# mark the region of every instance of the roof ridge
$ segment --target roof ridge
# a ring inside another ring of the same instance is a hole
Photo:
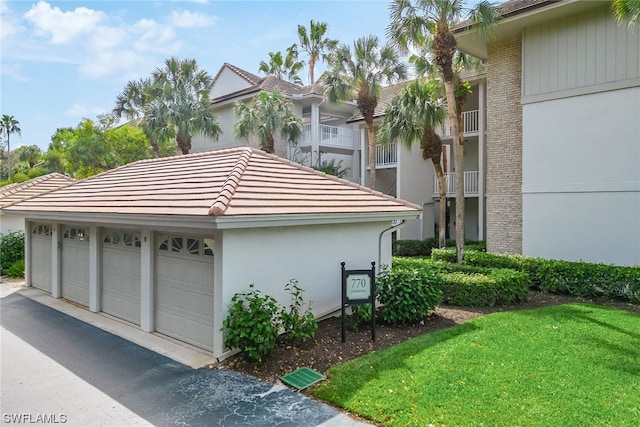
[[[253,150],[256,152],[265,156],[270,157],[283,163],[314,174],[325,177],[341,184],[346,184],[354,188],[365,191],[373,195],[375,195],[411,208],[416,208],[422,210],[422,208],[416,204],[388,195],[379,191],[333,175],[328,174],[310,167],[276,155],[259,150]]]
[[[248,147],[244,147],[226,179],[222,185],[217,197],[209,209],[208,214],[211,215],[223,215],[227,209],[239,184],[241,179],[245,172],[252,154],[252,149]]]

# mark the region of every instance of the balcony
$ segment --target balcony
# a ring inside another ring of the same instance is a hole
[[[356,148],[356,143],[353,129],[320,124],[318,130],[319,134],[317,140],[320,148],[333,148],[352,149]],[[311,147],[313,139],[311,124],[305,124],[304,129],[303,137],[299,144],[301,147]]]
[[[479,110],[471,110],[469,111],[464,111],[462,114],[464,135],[471,135],[479,133]],[[449,120],[447,118],[444,123],[440,132],[438,133],[443,137],[449,137],[451,136]]]
[[[479,194],[479,171],[464,171],[464,191],[465,197],[477,197]],[[454,173],[445,173],[446,198],[455,198],[456,194],[456,190]],[[439,189],[436,175],[434,173],[434,180],[433,197],[438,198],[439,196]]]
[[[398,143],[394,142],[389,144],[376,144],[376,167],[387,166],[393,166],[397,165],[397,144]]]

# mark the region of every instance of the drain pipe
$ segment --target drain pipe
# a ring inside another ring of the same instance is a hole
[[[390,227],[382,231],[379,236],[378,253],[378,258],[377,263],[378,273],[380,272],[381,264],[381,252],[382,250],[381,245],[381,241],[384,234],[390,231],[394,231],[400,228],[405,224],[406,220],[402,220],[399,224],[393,225]]]

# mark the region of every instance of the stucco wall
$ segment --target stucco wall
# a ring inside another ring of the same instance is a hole
[[[249,284],[254,283],[256,288],[274,297],[283,305],[288,305],[292,299],[283,286],[291,279],[297,279],[300,287],[304,289],[303,297],[306,302],[312,301],[314,314],[321,315],[340,308],[341,294],[341,276],[340,263],[345,260],[347,269],[369,269],[373,260],[378,267],[378,240],[381,232],[390,226],[389,222],[372,223],[328,225],[225,230],[222,239],[220,256],[216,257],[216,280],[220,280],[223,285],[221,299],[217,300],[214,314],[218,325],[226,315],[231,299],[236,292],[247,292]],[[381,264],[391,264],[391,235],[387,232],[382,240],[382,251]],[[222,343],[222,333],[216,330],[217,338],[213,342]],[[216,348],[213,353],[221,354],[223,348]]]
[[[625,89],[528,104],[523,107],[523,253],[530,256],[634,265],[640,264],[640,87]]]
[[[521,36],[499,40],[489,43],[487,63],[487,133],[486,156],[486,221],[487,225],[486,240],[488,251],[506,253],[521,253],[522,249],[522,119],[521,92]]]
[[[20,216],[11,215],[7,215],[0,212],[0,232],[3,234],[7,234],[12,231],[25,231],[24,217]]]

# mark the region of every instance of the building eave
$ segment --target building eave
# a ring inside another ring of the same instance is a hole
[[[602,6],[603,2],[599,2],[579,0],[566,0],[562,1],[552,0],[534,3],[529,7],[523,7],[503,15],[493,28],[494,38],[500,38],[511,37],[522,33],[524,28],[554,19],[578,13],[596,7]],[[474,26],[463,24],[453,30],[457,40],[458,48],[462,51],[482,59],[487,59],[487,40],[479,35]]]

